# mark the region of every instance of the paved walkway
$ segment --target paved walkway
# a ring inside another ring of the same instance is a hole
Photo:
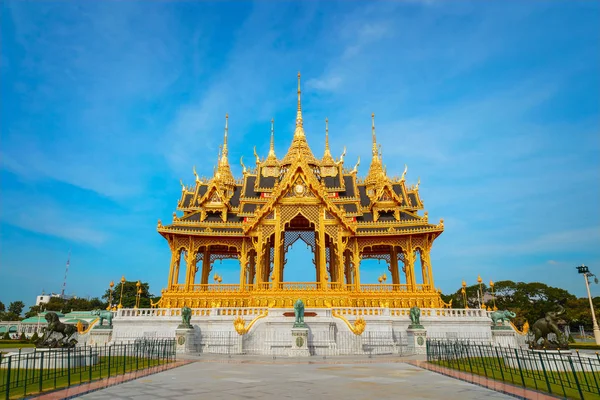
[[[82,398],[98,400],[165,398],[175,398],[179,400],[204,398],[217,399],[317,399],[397,399],[401,397],[416,399],[511,399],[511,397],[468,383],[419,368],[396,360],[354,360],[319,360],[312,361],[288,359],[284,360],[229,360],[224,359],[194,363],[87,394]]]

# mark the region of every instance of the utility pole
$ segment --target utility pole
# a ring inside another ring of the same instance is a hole
[[[589,301],[591,310],[593,325],[593,331],[596,344],[600,346],[600,329],[597,322],[594,309],[590,290],[589,285],[588,277],[595,276],[594,274],[590,272],[588,267],[582,264],[581,266],[575,267],[578,269],[578,273],[583,274],[586,286]],[[598,277],[595,278],[595,283],[598,283]]]

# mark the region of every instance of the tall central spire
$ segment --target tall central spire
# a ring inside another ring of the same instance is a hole
[[[279,165],[279,161],[277,159],[274,148],[274,119],[271,119],[271,129],[270,146],[268,155],[266,159],[265,160],[265,165],[268,166],[272,166]]]
[[[382,166],[379,150],[376,139],[375,123],[374,114],[373,112],[372,116],[372,158],[370,166],[367,177],[365,178],[365,182],[368,186],[371,185],[375,185],[381,183],[381,180],[385,178],[385,173]]]
[[[301,105],[301,76],[299,72],[298,74],[298,78],[297,99],[297,107],[296,128],[294,133],[294,137],[303,137],[305,136],[303,128],[302,108]]]
[[[326,118],[325,121],[326,124],[325,147],[324,155],[322,159],[322,162],[325,166],[325,164],[330,165],[334,164],[334,160],[331,154],[329,145],[328,124],[328,118]]]
[[[235,181],[228,162],[228,114],[226,114],[226,117],[224,133],[224,139],[221,153],[220,154],[217,170],[216,177],[222,180],[223,182],[231,184]]]
[[[297,109],[296,124],[292,143],[285,156],[282,161],[282,165],[289,165],[300,155],[308,164],[319,165],[319,163],[315,158],[311,150],[308,145],[303,127],[303,122],[301,102],[301,88],[300,73],[298,73],[297,104]]]

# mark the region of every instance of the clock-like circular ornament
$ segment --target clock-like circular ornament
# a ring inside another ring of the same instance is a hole
[[[305,192],[305,187],[304,185],[299,183],[300,184],[296,184],[294,190],[296,195],[298,196],[302,196]]]

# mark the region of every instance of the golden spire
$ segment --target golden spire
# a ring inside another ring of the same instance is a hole
[[[226,117],[224,133],[224,140],[222,148],[219,146],[219,159],[217,170],[215,174],[215,178],[219,179],[225,183],[234,184],[235,182],[231,169],[228,162],[228,148],[227,144],[228,134],[228,114],[226,114]]]
[[[372,153],[373,159],[375,159],[379,156],[377,143],[376,138],[375,124],[374,113],[372,113]]]
[[[371,115],[372,119],[372,159],[368,174],[365,180],[365,184],[370,185],[379,184],[385,177],[385,173],[382,166],[381,159],[379,152],[379,148],[377,144],[375,126],[374,113]]]
[[[274,119],[271,119],[271,129],[270,146],[268,155],[266,159],[265,160],[265,165],[272,166],[274,166],[279,165],[279,161],[277,159],[274,148]]]
[[[331,165],[334,164],[334,160],[330,152],[329,144],[328,127],[328,118],[325,119],[326,125],[326,126],[325,149],[324,154],[322,161],[323,164]]]
[[[303,123],[301,105],[300,73],[298,73],[298,103],[296,123],[293,140],[287,153],[280,164],[285,165],[293,164],[291,163],[295,160],[298,154],[309,164],[314,165],[320,165],[319,161],[316,160],[307,142],[303,127]]]
[[[226,114],[226,117],[224,133],[224,140],[222,152],[221,161],[223,163],[227,163],[228,161],[227,156],[228,158],[228,149],[227,145],[228,133],[228,114]]]
[[[299,71],[298,74],[298,85],[297,94],[298,98],[297,103],[297,111],[296,124],[296,128],[294,136],[299,135],[300,135],[304,136],[303,125],[302,111],[301,104],[301,85],[300,80],[301,76]]]

